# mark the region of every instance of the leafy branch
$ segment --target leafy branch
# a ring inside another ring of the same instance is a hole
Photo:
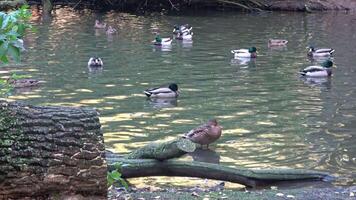
[[[10,62],[8,56],[11,56],[16,62],[20,61],[20,50],[23,50],[24,48],[22,39],[27,29],[33,30],[33,27],[28,22],[31,16],[28,5],[24,5],[17,10],[8,13],[0,12],[0,62],[6,63]]]

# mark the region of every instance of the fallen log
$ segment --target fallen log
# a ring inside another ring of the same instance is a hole
[[[181,156],[187,153],[190,153],[195,151],[196,147],[195,143],[194,143],[187,139],[183,138],[177,138],[177,139],[165,142],[159,143],[151,143],[130,153],[126,156],[126,158],[131,159],[149,159],[164,160],[172,158],[176,158]]]
[[[239,167],[229,167],[221,165],[201,162],[191,162],[172,159],[161,161],[153,159],[130,159],[111,153],[107,153],[108,171],[111,171],[115,169],[115,163],[121,163],[121,173],[123,178],[130,178],[152,176],[170,176],[193,177],[213,179],[227,181],[242,184],[248,187],[254,187],[270,185],[274,183],[285,181],[306,181],[315,180],[317,181],[330,180],[331,176],[327,173],[309,170],[297,169],[250,169]]]
[[[54,195],[63,194],[81,194],[87,196],[96,196],[96,199],[105,199],[107,192],[106,178],[107,168],[104,152],[103,136],[100,130],[100,125],[98,115],[95,110],[87,108],[58,107],[42,106],[34,106],[18,103],[9,103],[4,101],[0,101],[0,199],[18,199],[23,197],[40,198],[46,198]]]

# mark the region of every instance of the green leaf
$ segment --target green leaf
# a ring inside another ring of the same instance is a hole
[[[119,173],[119,172],[115,170],[111,172],[110,175],[114,180],[118,180],[121,179],[121,173]]]
[[[8,63],[9,61],[6,55],[4,55],[0,57],[0,61],[4,63]]]
[[[20,50],[19,48],[14,46],[15,45],[10,44],[8,48],[8,52],[10,56],[12,56],[13,59],[17,62],[21,61],[20,60]]]

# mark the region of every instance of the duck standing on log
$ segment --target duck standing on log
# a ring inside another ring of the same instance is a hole
[[[222,133],[222,128],[218,123],[216,119],[212,119],[207,122],[207,123],[200,126],[194,129],[193,129],[184,135],[183,138],[186,138],[190,140],[195,143],[202,145],[207,145],[207,149],[209,148],[209,144],[213,143],[214,142],[218,139],[219,139]]]

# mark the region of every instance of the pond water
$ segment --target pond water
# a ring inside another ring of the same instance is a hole
[[[28,34],[25,40],[26,51],[19,65],[1,67],[2,76],[6,76],[6,69],[42,80],[41,87],[14,91],[9,98],[39,105],[91,106],[98,109],[107,148],[115,152],[125,153],[153,141],[164,141],[179,136],[211,118],[216,118],[224,128],[222,137],[210,147],[210,151],[204,151],[183,159],[214,162],[251,168],[286,167],[322,170],[340,177],[335,184],[342,185],[355,184],[356,176],[356,81],[355,63],[356,35],[356,15],[348,13],[227,13],[219,12],[189,13],[176,16],[163,16],[159,15],[137,16],[132,14],[112,12],[98,14],[87,11],[75,11],[65,8],[57,9],[52,19],[42,20],[38,12],[34,9],[32,21],[38,32]],[[301,79],[297,73],[300,69],[318,62],[306,58],[307,45],[319,47],[331,47],[336,49],[333,60],[336,65],[333,77],[324,79]],[[163,37],[170,37],[173,25],[187,23],[193,26],[193,43],[173,42],[171,48],[156,48],[152,46],[153,32],[159,29]],[[182,92],[177,101],[151,101],[146,99],[142,91],[147,88],[164,84],[176,81]],[[257,46],[258,59],[247,61],[234,60],[229,50],[246,47]],[[100,19],[118,29],[118,34],[108,37],[104,31],[93,29],[94,19]],[[86,65],[89,57],[96,55],[102,57],[105,67],[101,70],[89,70]],[[290,40],[286,48],[268,49],[267,42],[268,38],[280,38]]]

